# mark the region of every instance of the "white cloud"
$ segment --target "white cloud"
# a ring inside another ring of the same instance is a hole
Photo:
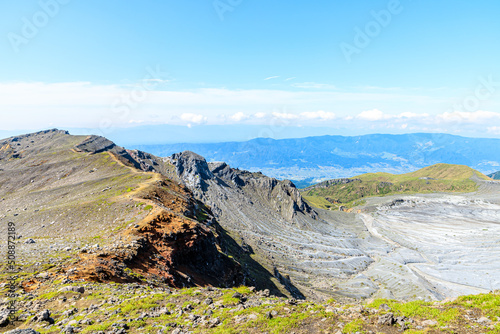
[[[357,118],[364,120],[371,121],[375,121],[386,120],[394,117],[395,116],[388,115],[377,109],[373,109],[371,110],[367,110],[362,112],[357,115]]]
[[[281,76],[270,76],[272,77],[268,77],[263,80],[266,80],[264,81],[278,78]]]
[[[356,116],[356,118],[368,121],[394,120],[399,119],[397,120],[408,119],[418,119],[416,118],[424,119],[429,117],[429,114],[425,113],[421,113],[405,112],[398,114],[393,115],[391,114],[387,114],[383,112],[378,109],[373,109],[371,110],[367,110],[360,113]]]
[[[239,121],[245,120],[249,118],[247,115],[242,112],[238,112],[230,116],[230,119],[236,122],[241,122]]]
[[[401,118],[422,118],[429,117],[429,114],[426,113],[420,114],[409,112],[404,112],[396,116],[396,117]]]
[[[183,121],[190,122],[188,123],[202,124],[207,122],[207,117],[200,114],[188,113],[182,113],[180,117]]]
[[[312,112],[304,112],[300,115],[307,119],[314,119],[327,120],[331,120],[336,118],[336,116],[334,113],[330,112],[326,112],[322,110],[318,110],[320,111]]]
[[[178,91],[157,89],[149,91],[140,91],[140,86],[108,85],[98,85],[87,82],[43,83],[32,82],[0,83],[0,109],[1,117],[0,130],[37,129],[50,127],[69,128],[98,128],[103,124],[109,124],[113,127],[125,127],[140,124],[176,124],[180,125],[215,124],[225,124],[239,122],[256,125],[269,123],[271,117],[284,123],[298,123],[302,120],[313,126],[325,126],[325,121],[335,119],[335,126],[364,132],[381,131],[385,128],[385,123],[395,123],[395,130],[408,123],[404,131],[457,131],[461,129],[480,135],[486,133],[488,127],[492,135],[500,125],[500,113],[489,111],[451,111],[443,113],[442,107],[449,100],[429,96],[387,92],[369,93],[365,91],[335,91],[250,89],[238,90],[215,88],[204,88]],[[335,113],[324,110],[335,110]]]
[[[276,118],[290,120],[299,118],[299,116],[295,114],[288,113],[284,113],[274,112],[271,114]]]

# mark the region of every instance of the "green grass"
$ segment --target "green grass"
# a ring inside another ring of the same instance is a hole
[[[361,319],[358,319],[354,320],[345,325],[343,329],[342,328],[342,333],[346,333],[344,334],[351,333],[359,332],[362,330],[363,324],[363,320]]]
[[[392,300],[382,299],[378,299],[367,305],[367,306],[373,308],[377,308],[382,304],[386,304],[390,307],[392,312],[397,316],[405,316],[409,318],[434,319],[442,326],[447,325],[457,320],[461,311],[455,308],[445,307],[443,309],[435,307],[433,303],[422,301],[399,302]]]
[[[354,181],[346,184],[335,184],[324,187],[318,186],[312,186],[303,190],[302,194],[307,201],[313,206],[320,208],[338,208],[342,206],[349,208],[364,204],[363,198],[396,194],[407,194],[441,192],[469,192],[477,190],[478,184],[470,178],[475,175],[481,179],[488,180],[488,177],[476,171],[469,167],[461,165],[437,164],[419,170],[411,173],[397,175],[386,173],[371,173],[351,178]]]
[[[91,325],[83,329],[81,333],[83,334],[88,333],[95,333],[101,331],[105,332],[107,329],[111,327],[113,322],[109,321],[107,322],[96,324]]]
[[[496,293],[492,293],[488,294],[483,294],[462,296],[458,298],[450,304],[465,306],[463,307],[472,307],[481,309],[486,315],[494,318],[495,317],[500,321],[500,294]]]

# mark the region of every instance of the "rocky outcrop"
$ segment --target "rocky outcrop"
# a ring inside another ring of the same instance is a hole
[[[169,162],[175,166],[177,175],[191,188],[197,190],[206,191],[208,186],[207,181],[213,179],[214,177],[213,173],[211,172],[205,159],[198,154],[188,151],[172,155]]]
[[[127,165],[132,166],[140,170],[147,171],[154,171],[154,169],[149,166],[142,164],[131,155],[127,150],[122,147],[118,146],[113,142],[101,136],[92,135],[87,137],[84,141],[80,143],[75,146],[75,150],[78,152],[83,152],[91,154],[96,154],[104,152],[108,152],[114,155],[118,160]]]
[[[115,143],[103,137],[99,136],[92,135],[87,137],[84,141],[79,144],[75,146],[76,150],[80,152],[85,152],[95,154],[100,153],[105,151],[109,151],[116,147]]]
[[[223,162],[213,163],[207,163],[205,159],[199,155],[190,151],[186,151],[171,156],[168,161],[175,166],[177,175],[200,199],[207,198],[206,193],[211,183],[215,187],[219,186],[228,187],[233,187],[237,190],[244,191],[248,189],[267,205],[277,212],[285,219],[292,219],[299,213],[305,214],[316,220],[317,214],[303,199],[301,195],[292,182],[287,180],[281,181],[267,177],[260,173],[253,173],[232,168]]]

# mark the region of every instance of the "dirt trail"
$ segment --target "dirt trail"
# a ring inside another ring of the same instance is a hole
[[[124,167],[129,169],[132,173],[136,174],[149,175],[152,177],[151,178],[143,182],[135,189],[125,194],[115,197],[114,200],[125,199],[132,199],[137,201],[139,200],[144,201],[144,200],[136,197],[136,195],[153,184],[160,181],[164,178],[161,174],[152,172],[146,172],[138,170],[134,167],[128,166],[121,161],[111,152],[107,152],[112,159],[119,164]]]

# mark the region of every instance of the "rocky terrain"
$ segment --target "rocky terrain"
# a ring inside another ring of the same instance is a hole
[[[459,333],[498,332],[498,294],[489,292],[500,288],[499,245],[500,184],[473,172],[464,176],[464,182],[474,188],[442,189],[474,192],[462,193],[398,194],[366,198],[349,212],[335,211],[312,207],[292,182],[233,168],[225,163],[213,163],[188,150],[163,159],[145,152],[121,148],[105,138],[94,136],[71,136],[66,131],[50,130],[0,141],[0,227],[6,237],[10,222],[15,224],[17,277],[14,286],[15,294],[7,281],[12,278],[4,259],[1,277],[4,291],[11,291],[0,307],[0,324],[4,329],[33,328],[42,333],[204,332],[239,333],[323,332],[338,333],[395,333],[402,330],[431,333],[445,331]],[[18,303],[17,322],[7,321],[5,309],[13,297]],[[441,175],[455,175],[463,167],[439,168]],[[356,182],[338,180],[325,186],[345,186]],[[6,254],[8,244],[1,244],[0,251]]]
[[[6,314],[0,311],[0,323],[8,334],[23,333],[111,333],[115,334],[122,333],[259,333],[330,333],[334,334],[351,333],[432,333],[500,333],[499,310],[500,294],[493,293],[462,297],[439,302],[397,302],[393,300],[378,299],[363,303],[340,303],[332,299],[321,302],[307,301],[276,297],[269,294],[269,290],[256,290],[252,287],[241,287],[233,289],[207,288],[171,289],[150,287],[134,283],[116,284],[79,283],[63,284],[50,274],[38,274],[39,278],[45,283],[40,290],[29,292],[20,292],[18,296],[19,311],[17,321],[5,324]]]

